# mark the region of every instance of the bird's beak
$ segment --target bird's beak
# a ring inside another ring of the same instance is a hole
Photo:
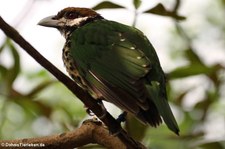
[[[44,18],[38,22],[38,25],[45,26],[46,27],[50,27],[57,28],[61,25],[60,24],[59,20],[55,19],[52,19],[56,16],[51,16]]]

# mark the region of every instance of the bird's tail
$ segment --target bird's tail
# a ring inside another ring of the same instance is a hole
[[[168,128],[174,132],[178,135],[179,135],[179,128],[176,121],[170,108],[168,103],[167,99],[163,99],[162,96],[159,95],[160,91],[160,87],[158,82],[152,80],[151,85],[146,85],[147,88],[150,96],[153,102],[157,108],[157,109],[159,113],[162,117]]]
[[[150,109],[146,110],[141,109],[137,115],[136,115],[138,119],[139,119],[146,124],[148,124],[154,127],[156,127],[162,123],[162,120],[156,106],[155,105],[150,99],[148,103],[149,104],[149,108]]]

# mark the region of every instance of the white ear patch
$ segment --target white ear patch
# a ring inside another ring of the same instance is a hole
[[[70,33],[71,30],[66,30],[71,27],[71,28],[75,28],[80,27],[81,24],[86,21],[89,17],[87,15],[86,17],[82,17],[74,19],[65,19],[64,17],[59,19],[59,23],[58,24],[59,28],[58,28],[61,34],[66,38],[67,38]]]
[[[67,20],[66,22],[66,26],[79,26],[80,24],[88,19],[87,15],[86,17],[76,18],[77,19]]]

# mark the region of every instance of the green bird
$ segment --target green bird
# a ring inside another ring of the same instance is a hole
[[[162,118],[170,130],[179,135],[179,129],[167,100],[165,76],[156,53],[150,42],[140,30],[117,22],[105,19],[99,14],[93,10],[86,8],[69,7],[60,11],[57,15],[48,17],[41,20],[38,24],[43,26],[55,28],[59,30],[66,40],[63,50],[63,60],[68,73],[79,86],[89,92],[95,99],[109,101],[124,111],[130,113],[142,122],[155,127],[162,123]]]

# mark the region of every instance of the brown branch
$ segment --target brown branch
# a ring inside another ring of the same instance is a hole
[[[69,89],[75,95],[90,109],[95,113],[95,115],[99,117],[109,129],[112,133],[118,133],[117,136],[127,147],[127,148],[132,149],[143,148],[138,141],[137,143],[134,139],[127,135],[127,133],[123,130],[118,122],[107,112],[105,116],[103,118],[102,116],[104,112],[103,112],[101,107],[97,102],[97,101],[90,96],[87,92],[83,90],[72,80],[59,70],[52,64],[46,59],[29,43],[12,27],[5,22],[0,15],[0,27],[6,35],[14,41],[19,45],[31,56],[41,65],[46,69],[53,75]]]
[[[113,136],[109,134],[109,132],[104,126],[101,122],[98,121],[96,122],[92,120],[86,120],[80,127],[73,131],[61,134],[44,137],[36,138],[19,139],[15,140],[1,140],[0,143],[0,148],[14,149],[16,145],[16,149],[29,149],[32,147],[37,148],[60,149],[66,149],[79,147],[83,146],[87,144],[96,143],[110,149],[126,149],[126,147],[118,138]]]

